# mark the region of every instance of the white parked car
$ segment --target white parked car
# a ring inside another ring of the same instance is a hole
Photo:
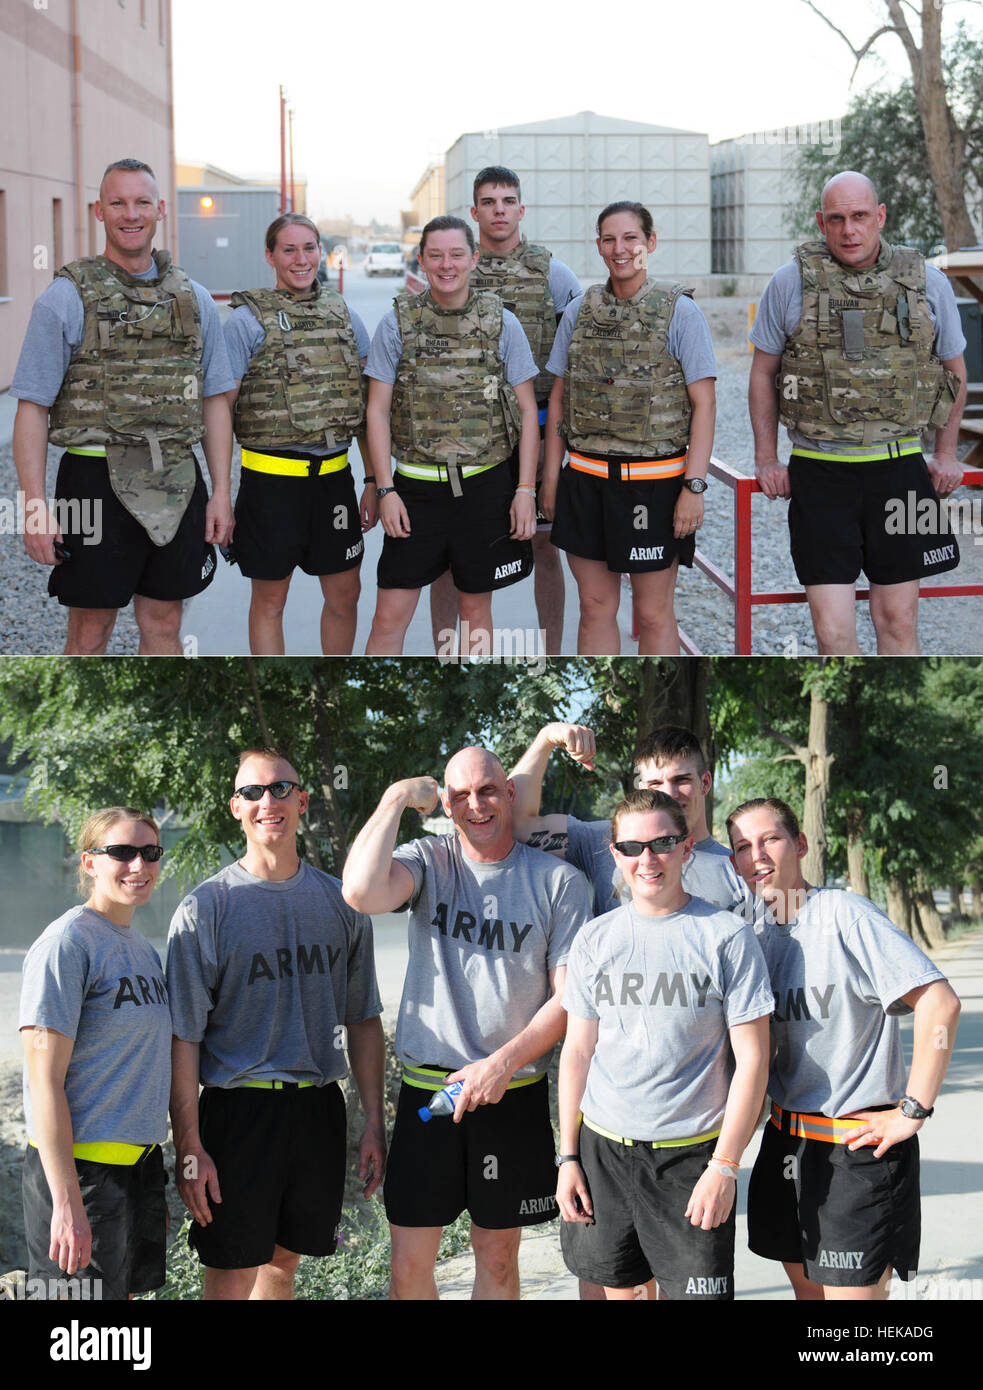
[[[395,242],[381,242],[370,245],[364,268],[367,276],[380,275],[403,275],[405,268],[401,246]]]

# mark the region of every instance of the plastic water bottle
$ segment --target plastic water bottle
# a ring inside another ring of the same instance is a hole
[[[463,1082],[456,1081],[435,1094],[429,1105],[418,1109],[418,1115],[423,1122],[429,1122],[433,1117],[453,1115],[457,1099],[463,1089]]]

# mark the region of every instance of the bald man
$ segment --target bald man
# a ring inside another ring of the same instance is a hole
[[[404,1071],[385,1186],[386,1207],[392,1233],[392,1299],[436,1299],[434,1268],[443,1227],[468,1210],[476,1268],[474,1299],[518,1299],[518,1246],[521,1228],[556,1217],[554,1149],[545,1075],[554,1045],[564,1034],[563,991],[566,961],[575,932],[589,915],[587,883],[576,870],[513,839],[514,787],[495,755],[479,748],[466,748],[447,763],[442,792],[432,777],[417,777],[392,784],[352,846],[343,874],[343,894],[351,906],[374,915],[409,905],[409,960],[394,1043]],[[439,800],[455,831],[395,846],[400,819],[408,807],[430,816]],[[417,1112],[454,1080],[463,1083],[453,1117],[422,1121]]]
[[[917,610],[920,581],[958,566],[959,552],[942,503],[963,479],[955,453],[965,391],[964,338],[950,281],[913,249],[892,246],[881,236],[888,214],[869,178],[848,170],[827,181],[816,218],[823,239],[804,243],[766,286],[750,337],[754,350],[748,400],[755,439],[755,475],[765,495],[788,498],[792,560],[808,599],[820,654],[858,654],[854,586],[862,568],[870,584],[870,608],[879,654],[918,654]],[[787,427],[793,451],[786,467],[777,456],[778,419]],[[922,458],[920,433],[935,428],[934,456]]]

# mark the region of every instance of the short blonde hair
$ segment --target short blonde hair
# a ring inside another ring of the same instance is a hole
[[[84,824],[79,834],[76,847],[79,854],[97,848],[101,848],[106,834],[113,825],[120,821],[134,821],[145,825],[154,832],[158,845],[160,841],[160,832],[157,823],[149,814],[131,807],[117,806],[101,809],[91,814]],[[80,861],[78,872],[78,889],[80,897],[87,898],[91,890],[91,881]]]

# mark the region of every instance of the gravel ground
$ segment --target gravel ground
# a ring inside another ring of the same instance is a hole
[[[753,442],[746,407],[747,376],[751,359],[745,345],[746,299],[718,298],[700,301],[710,323],[718,359],[716,457],[745,473],[753,472]],[[27,558],[20,537],[4,533],[0,535],[0,559],[4,577],[0,629],[0,653],[58,653],[63,646],[66,618],[58,603],[48,600],[42,570]],[[733,609],[730,601],[695,567],[680,574],[675,608],[680,624],[705,653],[733,652]],[[752,499],[753,579],[754,590],[799,590],[789,554],[786,503],[770,501],[759,495]],[[951,598],[921,603],[920,638],[925,654],[977,654],[983,652],[983,626],[978,598]],[[756,608],[753,617],[754,654],[796,655],[816,652],[807,606],[803,603]],[[733,496],[723,483],[713,480],[707,495],[706,518],[698,547],[726,573],[733,573]],[[959,583],[983,582],[983,535],[961,538],[962,564],[951,578]],[[138,638],[131,607],[121,613],[108,649],[109,654],[135,654]],[[0,499],[8,507],[18,488],[9,445],[0,448]],[[866,603],[858,604],[858,629],[862,651],[873,654],[876,646]],[[364,574],[362,605],[374,602],[374,576]],[[49,450],[49,488],[53,485],[58,450]],[[962,487],[955,497],[981,497]],[[566,642],[575,643],[575,633],[569,632]]]

